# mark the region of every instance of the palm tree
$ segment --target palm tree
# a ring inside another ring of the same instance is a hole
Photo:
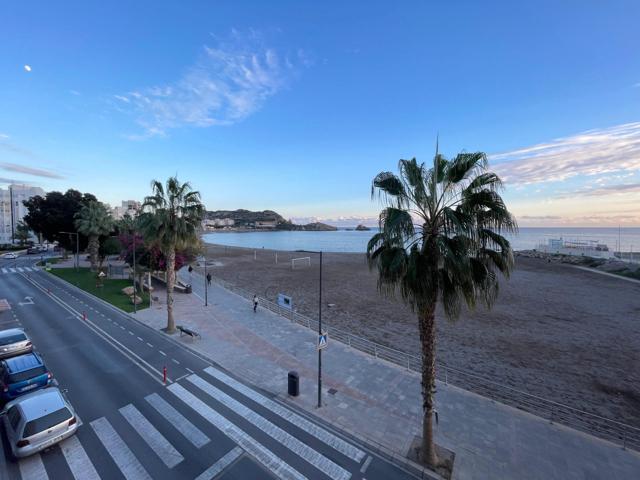
[[[143,212],[140,216],[140,223],[144,236],[149,243],[157,245],[165,256],[166,262],[167,286],[167,323],[166,332],[171,333],[175,332],[175,322],[173,316],[173,292],[175,281],[175,268],[176,250],[199,245],[198,231],[204,214],[204,207],[201,202],[199,192],[192,190],[188,182],[180,183],[176,177],[170,177],[166,182],[166,187],[159,182],[154,180],[151,184],[153,195],[146,197],[142,206]]]
[[[78,232],[88,238],[88,248],[90,255],[91,270],[95,270],[98,261],[99,245],[99,237],[107,235],[113,230],[113,218],[103,203],[95,201],[86,203],[75,216],[75,225]]]
[[[498,271],[508,278],[514,262],[511,245],[500,233],[517,233],[516,220],[507,209],[499,193],[503,184],[496,174],[489,171],[485,153],[461,153],[451,160],[444,159],[436,150],[433,165],[430,169],[414,160],[399,160],[399,175],[383,171],[374,178],[371,193],[373,199],[377,193],[385,207],[379,215],[380,232],[371,238],[367,246],[367,256],[369,267],[378,271],[378,287],[381,293],[392,296],[398,290],[402,299],[417,314],[421,346],[422,364],[421,381],[423,404],[422,443],[418,454],[422,461],[433,467],[440,465],[433,443],[432,419],[434,406],[436,363],[436,306],[440,301],[446,318],[453,320],[459,316],[463,299],[471,309],[480,301],[490,308],[498,294]]]

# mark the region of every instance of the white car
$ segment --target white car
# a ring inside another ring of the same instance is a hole
[[[9,259],[17,259],[18,257],[18,255],[14,253],[10,252],[2,255],[2,258]]]
[[[74,410],[58,388],[50,387],[20,397],[8,403],[3,410],[3,422],[12,455],[16,458],[21,458],[34,454],[60,442],[76,433],[78,426],[78,420]]]

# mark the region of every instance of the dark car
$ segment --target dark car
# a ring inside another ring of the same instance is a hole
[[[31,247],[27,249],[27,254],[35,254],[40,253],[40,252],[39,248],[35,247]]]
[[[38,389],[43,388],[51,384],[53,375],[49,372],[41,358],[36,352],[26,354],[2,360],[0,363],[0,386],[1,390],[0,395],[4,401],[10,401],[22,395]]]

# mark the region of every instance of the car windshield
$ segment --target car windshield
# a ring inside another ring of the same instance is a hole
[[[16,383],[24,381],[47,373],[45,366],[39,366],[34,368],[20,372],[14,373],[9,376],[9,383]]]
[[[16,333],[16,334],[0,337],[0,345],[7,345],[18,342],[26,340],[26,338],[25,334],[21,333]]]
[[[72,415],[68,408],[64,407],[60,409],[36,419],[29,421],[25,426],[23,437],[26,438],[51,428],[67,420],[71,419]]]

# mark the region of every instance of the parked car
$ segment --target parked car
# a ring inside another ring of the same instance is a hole
[[[18,255],[12,252],[9,252],[2,255],[2,258],[9,259],[17,259],[18,257]]]
[[[8,401],[35,390],[49,386],[52,381],[52,375],[47,369],[40,356],[34,352],[17,356],[0,361],[0,386],[1,390],[0,395],[3,400]]]
[[[0,331],[0,359],[7,358],[31,352],[33,348],[32,342],[23,330],[18,328],[9,329]]]
[[[31,247],[27,249],[27,254],[36,254],[41,252],[41,250],[37,247]]]
[[[30,393],[8,403],[3,411],[3,422],[12,455],[17,458],[29,456],[62,441],[76,433],[78,426],[77,417],[73,408],[57,387],[52,387]]]

